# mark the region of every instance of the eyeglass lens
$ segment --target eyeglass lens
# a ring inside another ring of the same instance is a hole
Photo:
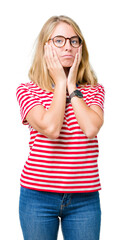
[[[70,41],[70,44],[74,47],[79,47],[81,44],[82,40],[77,36],[71,37],[72,38],[66,38],[62,36],[57,36],[53,38],[53,44],[54,42],[55,46],[60,47],[64,46],[66,42],[67,39],[71,40]]]

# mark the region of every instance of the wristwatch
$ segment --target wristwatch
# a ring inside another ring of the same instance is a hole
[[[69,98],[70,102],[72,98],[76,96],[80,98],[83,98],[83,95],[81,91],[77,90],[73,91],[70,95]]]

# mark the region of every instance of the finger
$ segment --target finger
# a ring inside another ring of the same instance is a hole
[[[57,59],[58,59],[57,53],[53,47],[52,43],[50,46],[51,48],[52,54],[53,52],[53,57]]]
[[[54,60],[53,58],[53,64],[59,67],[62,67],[61,63],[57,54],[56,50],[51,46],[52,48],[53,56]]]
[[[53,54],[51,49],[48,43],[45,45],[45,55],[46,61],[48,68],[51,68],[53,64],[52,65],[53,61]]]
[[[44,46],[44,58],[46,62],[47,66],[48,66],[47,53],[47,42]]]
[[[44,47],[44,58],[46,62],[47,67],[49,70],[49,62],[48,55],[47,42]]]
[[[78,70],[79,65],[80,61],[79,57],[80,59],[79,52],[77,52],[75,56],[75,57],[72,67],[71,66],[71,71],[69,72],[75,72],[75,74]]]
[[[52,60],[53,58],[53,53],[51,48],[49,44],[46,45],[47,53],[48,61],[49,59]]]
[[[78,58],[79,56],[78,51],[75,56],[75,57],[72,67],[76,69],[78,66]]]
[[[82,45],[81,45],[78,50],[79,56],[78,60],[79,64],[80,64],[82,57]]]

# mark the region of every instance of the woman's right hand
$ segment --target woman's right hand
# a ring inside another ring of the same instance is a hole
[[[66,75],[62,66],[59,60],[56,52],[52,47],[50,44],[46,43],[44,47],[44,55],[48,70],[49,70],[49,73],[55,84],[56,84],[61,81],[61,82],[64,81],[66,82]]]
[[[45,45],[45,58],[49,72],[50,75],[55,83],[56,87],[55,85],[52,101],[49,108],[45,109],[41,104],[33,107],[29,110],[26,116],[26,119],[29,124],[36,130],[42,134],[43,134],[51,139],[55,139],[59,137],[63,122],[64,118],[66,99],[66,76],[63,68],[55,52],[52,48],[52,46]]]

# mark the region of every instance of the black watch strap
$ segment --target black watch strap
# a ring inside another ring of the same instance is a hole
[[[72,92],[69,97],[70,100],[74,97],[76,96],[80,98],[83,98],[83,95],[81,91],[77,90],[76,90]]]

